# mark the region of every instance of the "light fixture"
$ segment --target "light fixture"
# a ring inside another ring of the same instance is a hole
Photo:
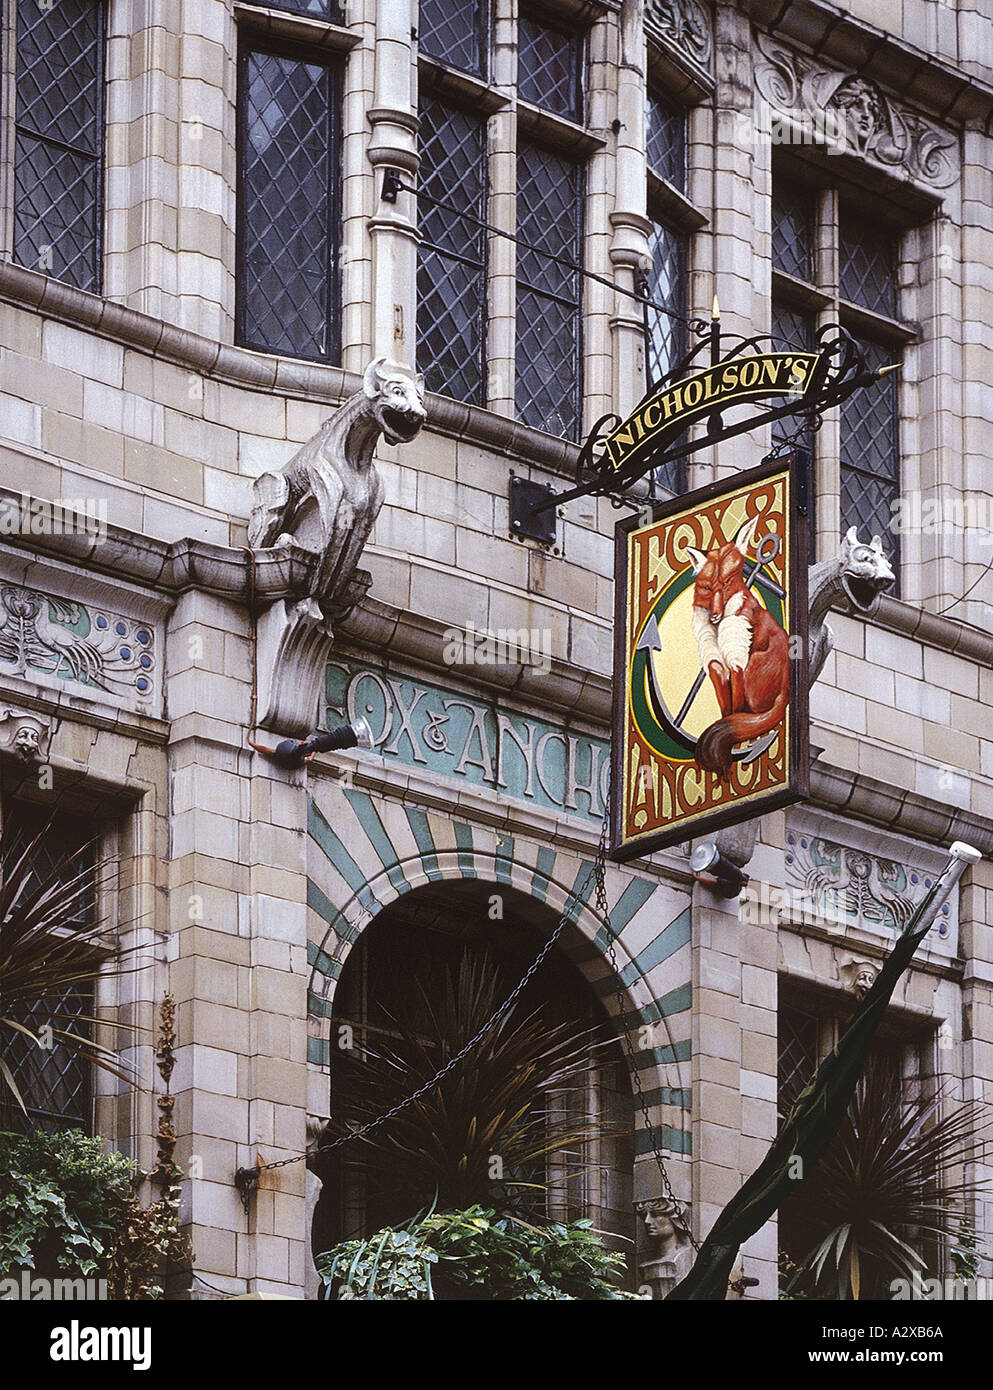
[[[367,720],[360,716],[351,723],[342,725],[330,731],[315,731],[306,740],[284,739],[273,750],[250,741],[252,746],[276,762],[279,766],[290,769],[299,768],[311,761],[317,753],[340,750],[358,746],[370,750],[374,745],[373,735]]]
[[[690,857],[690,866],[695,880],[712,887],[716,895],[723,898],[736,898],[749,881],[748,875],[719,851],[714,841],[703,841],[694,848]]]

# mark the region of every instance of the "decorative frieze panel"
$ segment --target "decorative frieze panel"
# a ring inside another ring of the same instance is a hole
[[[891,940],[904,931],[914,911],[933,884],[945,860],[942,852],[900,842],[864,827],[856,832],[850,824],[836,823],[807,810],[788,820],[784,862],[787,914],[793,921],[812,925],[825,924],[841,932],[850,927]],[[926,941],[929,948],[953,954],[957,938],[957,896],[942,907]]]
[[[0,682],[21,679],[63,694],[69,693],[155,717],[162,713],[161,639],[155,620],[162,601],[151,603],[125,586],[111,585],[88,575],[78,575],[65,568],[33,565],[24,577],[0,562]]]
[[[940,189],[949,187],[958,178],[959,162],[956,137],[893,101],[876,83],[858,74],[830,68],[763,35],[758,35],[755,80],[760,95],[777,111],[803,127],[811,127],[834,152],[848,152],[916,182]]]
[[[645,11],[646,28],[650,36],[675,49],[684,57],[705,70],[709,70],[713,48],[712,25],[709,9],[697,0],[647,0]]]

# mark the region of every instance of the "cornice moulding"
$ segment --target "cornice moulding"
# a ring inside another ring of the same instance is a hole
[[[967,74],[947,62],[825,0],[742,0],[742,8],[760,25],[781,40],[797,46],[808,53],[876,81],[889,92],[940,119],[957,123],[984,121],[993,113],[993,86],[977,77]]]

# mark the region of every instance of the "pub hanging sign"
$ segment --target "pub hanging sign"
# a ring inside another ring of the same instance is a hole
[[[644,513],[619,523],[616,532],[612,858],[622,860],[690,839],[808,796],[809,754],[807,695],[807,529],[804,464],[794,453],[655,507],[647,521]]]

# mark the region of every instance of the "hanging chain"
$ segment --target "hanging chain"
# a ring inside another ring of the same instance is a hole
[[[462,1048],[427,1081],[414,1092],[400,1100],[380,1116],[328,1143],[319,1144],[314,1150],[272,1162],[262,1163],[253,1168],[240,1168],[233,1177],[247,1210],[247,1198],[257,1184],[261,1172],[280,1168],[319,1154],[323,1155],[372,1132],[436,1087],[453,1069],[513,1007],[530,980],[553,948],[572,919],[567,905],[553,931],[522,978],[508,997]],[[605,852],[605,839],[609,814],[609,804],[603,823],[596,861],[578,890],[574,889],[570,897],[582,903],[592,878],[602,877]]]
[[[256,1168],[239,1168],[234,1180],[247,1210],[248,1199],[262,1172],[281,1168],[317,1154],[324,1155],[373,1132],[437,1086],[514,1006],[531,979],[573,920],[567,905],[553,931],[518,984],[499,1008],[455,1054],[427,1081],[375,1119],[306,1153],[271,1162],[260,1163]],[[596,910],[607,931],[607,952],[617,990],[618,1018],[629,1059],[633,1086],[658,1169],[664,1193],[670,1204],[672,1224],[690,1243],[697,1253],[700,1247],[683,1216],[683,1209],[672,1188],[636,1064],[636,1052],[628,1029],[622,1027],[627,1007],[620,981],[620,970],[611,929],[605,875],[610,799],[609,788],[594,863],[579,889],[570,896],[582,903],[592,877]]]

